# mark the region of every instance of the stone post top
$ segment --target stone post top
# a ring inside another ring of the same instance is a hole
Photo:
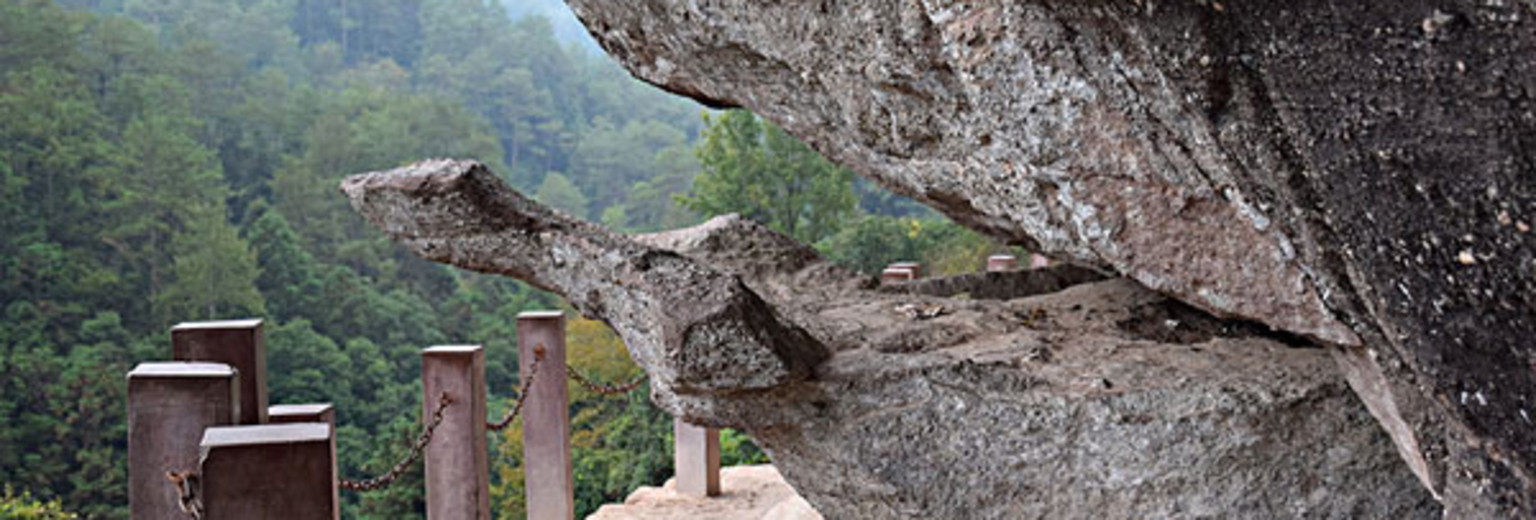
[[[274,405],[269,407],[269,416],[280,415],[317,415],[333,409],[332,403],[306,403],[304,404],[296,404]]]
[[[470,354],[484,350],[481,345],[442,345],[440,346],[434,346],[427,348],[422,351],[422,355],[439,355]]]
[[[198,330],[223,329],[236,329],[259,328],[263,323],[263,319],[244,319],[240,320],[203,321],[193,322],[182,322],[172,327],[171,331]]]
[[[310,423],[267,424],[239,426],[210,427],[205,430],[200,446],[205,451],[211,448],[275,444],[289,444],[328,441],[331,435],[329,423]]]
[[[990,260],[1015,260],[1016,258],[1012,255],[1001,254],[999,255],[992,255],[987,258]]]
[[[517,315],[517,320],[543,320],[563,318],[566,314],[562,311],[556,310],[545,310],[541,311],[528,311],[522,312]]]
[[[144,378],[189,378],[212,377],[232,377],[236,374],[236,370],[226,364],[205,362],[145,362],[139,364],[129,372],[127,377],[131,379]]]

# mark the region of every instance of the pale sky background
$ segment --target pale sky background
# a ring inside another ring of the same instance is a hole
[[[514,20],[528,14],[540,14],[551,20],[555,34],[562,43],[568,44],[574,42],[596,53],[603,52],[574,14],[562,0],[502,0]]]

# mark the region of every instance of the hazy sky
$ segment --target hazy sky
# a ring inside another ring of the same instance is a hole
[[[600,48],[587,32],[563,0],[502,0],[514,20],[526,14],[540,14],[551,20],[556,35],[562,43],[576,42],[595,52],[602,52]]]

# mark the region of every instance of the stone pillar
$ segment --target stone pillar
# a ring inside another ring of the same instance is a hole
[[[268,422],[274,424],[300,423],[317,422],[331,424],[334,428],[334,406],[329,403],[311,403],[307,404],[281,405],[273,405],[268,408]]]
[[[897,262],[889,265],[887,269],[907,269],[911,271],[912,275],[912,279],[919,279],[923,278],[923,274],[922,265],[917,262]]]
[[[202,461],[201,470],[203,500],[206,519],[229,520],[281,519],[286,520],[335,520],[339,518],[339,502],[333,427],[324,423],[291,423],[207,428],[201,440]]]
[[[486,432],[486,389],[484,379],[484,355],[481,346],[435,346],[422,351],[423,405],[423,421],[430,421],[440,405],[440,395],[446,392],[451,402],[425,451],[426,508],[428,520],[490,520],[488,483],[489,471]]]
[[[186,322],[172,327],[173,360],[182,361],[199,361],[223,363],[235,368],[240,373],[241,393],[241,414],[236,424],[261,424],[267,422],[268,400],[266,381],[266,364],[264,342],[261,329],[262,319],[228,321]]]
[[[239,398],[238,373],[228,365],[213,363],[141,363],[128,374],[128,435],[131,518],[149,520],[182,517],[177,492],[168,478],[167,473],[197,471],[199,453],[198,444],[206,427],[233,424],[238,414]]]
[[[720,441],[718,429],[693,425],[675,417],[674,422],[674,434],[676,489],[679,493],[703,497],[720,495]]]
[[[563,312],[556,311],[523,312],[516,317],[521,381],[527,381],[536,358],[536,351],[542,351],[542,357],[523,412],[524,467],[528,518],[543,520],[569,520],[574,518],[574,485],[572,469],[566,376],[565,337],[565,318]]]
[[[910,281],[915,279],[914,274],[910,269],[902,268],[885,268],[881,274],[881,279],[882,283],[896,283]]]
[[[987,272],[1002,272],[1018,270],[1018,262],[1017,258],[1011,255],[993,255],[988,257],[986,267]]]

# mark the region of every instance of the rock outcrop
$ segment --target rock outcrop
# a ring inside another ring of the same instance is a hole
[[[583,313],[611,324],[652,379],[652,401],[695,423],[742,428],[752,434],[798,491],[828,518],[975,518],[1190,517],[1429,518],[1440,512],[1337,371],[1328,351],[1298,337],[1279,336],[1251,323],[1221,320],[1122,278],[1104,279],[1071,266],[886,286],[831,264],[804,245],[737,216],[720,217],[690,229],[629,238],[545,208],[510,189],[482,166],[470,161],[432,160],[391,171],[352,176],[342,186],[355,208],[371,222],[423,257],[479,271],[515,276],[563,295]],[[981,285],[994,288],[987,299],[969,297]]]
[[[625,1],[567,0],[600,43],[640,79],[715,106],[742,106],[764,115],[841,164],[1001,240],[1037,246],[1062,259],[1107,269],[1215,315],[1247,319],[1327,344],[1341,369],[1421,481],[1457,516],[1536,516],[1536,175],[1536,4],[1528,0],[1406,0],[1393,2],[1154,0],[1063,2],[1047,0]]]

